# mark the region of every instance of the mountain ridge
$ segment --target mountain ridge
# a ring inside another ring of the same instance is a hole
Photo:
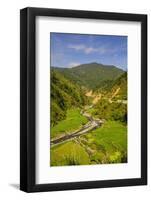
[[[65,77],[78,84],[87,88],[92,89],[101,88],[104,83],[105,82],[114,80],[121,76],[125,71],[113,65],[107,65],[101,64],[94,62],[91,63],[79,65],[75,67],[71,68],[67,68],[51,67],[54,69],[61,72]]]
[[[89,63],[85,63],[74,66],[68,67],[63,67],[55,66],[51,66],[52,68],[63,69],[71,69],[84,66],[87,65],[97,65],[107,67],[114,67],[124,71],[127,71],[117,66],[110,64],[106,64],[95,62],[91,62]]]

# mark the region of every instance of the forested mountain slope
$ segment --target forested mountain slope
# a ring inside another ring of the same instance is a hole
[[[85,104],[86,99],[84,94],[80,87],[78,85],[74,84],[69,80],[68,80],[60,73],[54,69],[51,69],[51,124],[52,126],[56,124],[59,121],[64,119],[66,115],[66,110],[72,107],[73,106],[79,107]]]
[[[83,64],[72,68],[54,68],[58,71],[59,71],[64,74],[65,77],[79,84],[80,85],[87,87],[85,88],[93,89],[97,89],[102,87],[108,82],[115,80],[123,74],[124,72],[123,70],[116,67],[112,65],[106,65],[95,63],[91,63],[87,64]]]

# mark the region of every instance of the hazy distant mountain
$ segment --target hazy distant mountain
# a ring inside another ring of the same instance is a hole
[[[124,72],[123,70],[116,67],[112,65],[106,65],[95,63],[91,63],[87,64],[83,64],[72,68],[58,68],[60,67],[54,68],[59,71],[67,78],[77,83],[90,89],[94,89],[102,87],[105,84],[109,82],[111,82],[121,76]]]

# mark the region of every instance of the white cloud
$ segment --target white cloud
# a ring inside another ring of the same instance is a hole
[[[70,68],[80,65],[82,63],[75,62],[71,62],[70,64],[69,62],[68,68]]]
[[[70,48],[78,51],[79,50],[84,50],[85,49],[85,45],[81,44],[77,45],[69,45],[68,47]]]
[[[108,49],[104,47],[100,47],[96,48],[92,47],[89,47],[83,44],[80,44],[76,45],[70,45],[67,47],[73,49],[77,51],[82,51],[86,54],[88,54],[96,52],[102,54],[106,53]]]
[[[95,51],[97,50],[91,47],[88,47],[84,49],[85,53],[88,54],[93,52],[97,52]]]

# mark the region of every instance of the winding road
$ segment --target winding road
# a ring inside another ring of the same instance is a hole
[[[104,120],[96,119],[94,118],[89,114],[85,112],[80,112],[84,115],[82,116],[88,117],[86,118],[90,121],[81,128],[80,129],[68,134],[62,136],[58,138],[55,138],[51,140],[51,145],[55,145],[65,142],[74,138],[80,136],[89,132],[95,129],[100,126],[104,123]]]

